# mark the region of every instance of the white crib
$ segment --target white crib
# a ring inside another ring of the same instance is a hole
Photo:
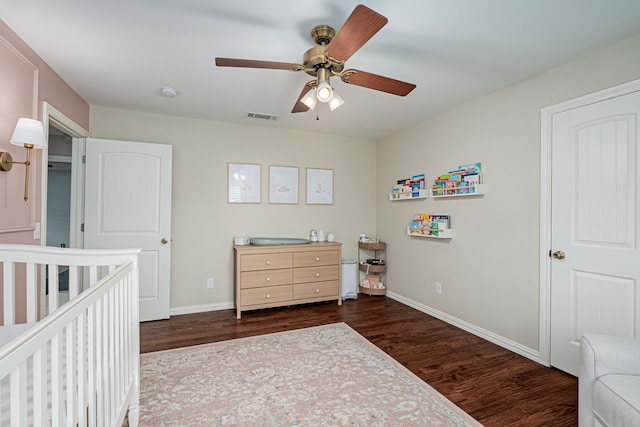
[[[139,415],[139,329],[138,302],[138,250],[84,250],[21,245],[0,245],[1,286],[3,290],[3,324],[0,328],[0,426],[121,426],[127,414],[129,426],[137,426]],[[58,273],[61,268],[69,268],[68,301],[59,306],[62,297],[58,291]],[[48,282],[48,296],[43,304],[39,303],[39,289],[42,282]],[[39,305],[46,307],[44,316],[38,317]]]

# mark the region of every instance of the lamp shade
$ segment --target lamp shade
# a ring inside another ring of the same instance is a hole
[[[331,111],[333,111],[345,103],[343,99],[338,93],[334,91],[333,96],[329,102],[329,106]]]
[[[306,105],[309,109],[314,109],[317,103],[316,89],[312,88],[304,95],[300,101],[301,102]]]
[[[323,102],[325,103],[329,101],[333,95],[333,90],[329,83],[326,81],[321,81],[318,85],[317,89],[317,93],[316,93],[318,101]]]
[[[35,148],[43,149],[47,147],[47,140],[45,136],[42,122],[33,119],[25,118],[20,118],[17,123],[16,127],[10,141],[14,145],[23,146],[26,144],[31,144]]]

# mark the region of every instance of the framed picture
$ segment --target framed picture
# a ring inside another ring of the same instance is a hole
[[[298,167],[278,166],[269,165],[269,203],[276,204],[298,204],[299,183],[298,172]]]
[[[257,164],[228,163],[228,203],[261,203],[261,165]]]
[[[333,204],[333,169],[323,169],[307,168],[306,185],[306,204]]]

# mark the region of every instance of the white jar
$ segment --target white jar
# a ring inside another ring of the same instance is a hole
[[[325,231],[323,229],[319,229],[318,232],[318,241],[325,241]]]

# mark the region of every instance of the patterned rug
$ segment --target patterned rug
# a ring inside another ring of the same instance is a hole
[[[148,426],[332,426],[476,426],[480,424],[404,367],[344,323],[328,325],[141,355],[141,369],[140,426]]]

